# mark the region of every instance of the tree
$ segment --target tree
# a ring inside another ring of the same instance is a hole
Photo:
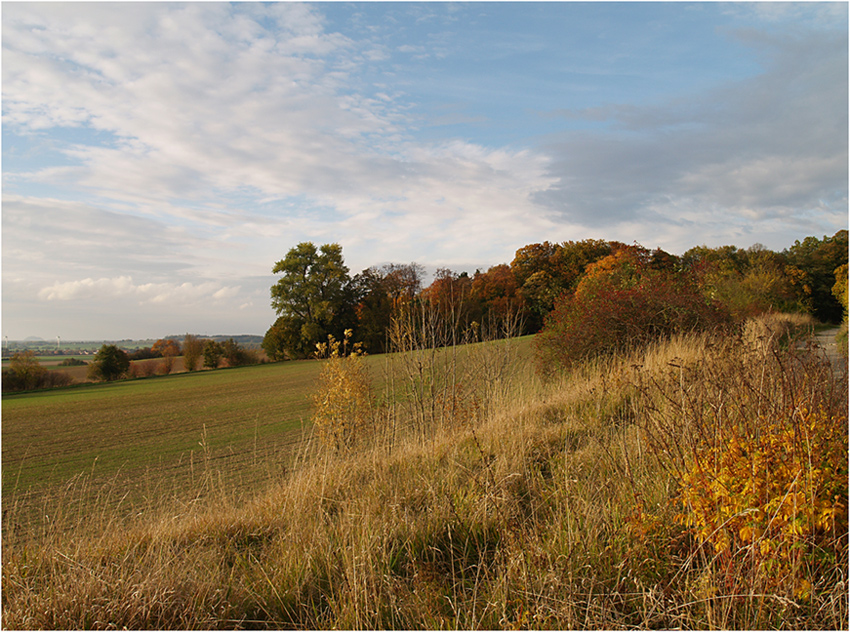
[[[187,333],[184,338],[183,347],[183,357],[185,369],[190,372],[196,370],[199,361],[203,352],[203,342],[195,336]]]
[[[820,240],[815,237],[806,237],[802,242],[798,241],[785,252],[790,268],[789,272],[797,289],[799,297],[810,313],[823,322],[840,323],[843,313],[843,308],[831,291],[836,281],[835,270],[848,262],[848,230],[839,230],[831,237],[825,236]]]
[[[728,316],[721,306],[706,300],[701,293],[691,272],[653,269],[650,252],[644,248],[629,246],[589,266],[574,293],[563,295],[547,318],[544,329],[539,333],[534,343],[538,361],[544,372],[568,367],[576,361],[589,356],[612,353],[642,346],[652,341],[667,337],[677,332],[707,329],[723,325],[728,321]]]
[[[179,343],[172,339],[158,339],[152,346],[150,351],[163,357],[180,355],[180,347]]]
[[[224,348],[220,343],[211,339],[209,339],[205,342],[203,350],[204,366],[211,369],[217,369],[224,354]]]
[[[242,365],[251,363],[250,355],[246,350],[242,349],[236,341],[232,337],[222,343],[221,344],[223,357],[229,367],[236,367]]]
[[[491,329],[490,334],[498,337],[497,332],[492,330],[497,326],[515,318],[524,321],[527,317],[525,300],[519,289],[515,276],[508,265],[502,264],[490,268],[485,272],[476,271],[472,283],[472,318],[483,327]]]
[[[267,331],[264,336],[261,346],[270,361],[276,362],[287,359],[287,349],[294,345],[298,345],[300,340],[300,321],[286,316],[281,316],[275,322]]]
[[[115,345],[108,345],[104,344],[95,356],[93,361],[90,365],[88,371],[89,377],[104,381],[112,381],[120,378],[127,372],[130,366],[129,355]]]
[[[551,312],[558,298],[566,292],[573,290],[583,276],[588,265],[626,246],[619,242],[588,239],[578,242],[569,241],[562,244],[547,243],[526,245],[517,251],[514,259],[510,264],[521,293],[527,304],[529,319],[528,326],[530,331],[535,332],[541,327],[546,315]]]
[[[173,368],[174,362],[174,358],[180,354],[180,347],[178,343],[171,339],[160,339],[155,342],[151,349],[155,353],[159,355],[164,359],[161,365],[161,372],[166,375],[170,374]]]
[[[842,306],[843,310],[843,318],[839,332],[836,338],[840,352],[846,357],[848,354],[848,264],[844,264],[835,270],[835,275],[836,281],[832,289],[833,294]]]
[[[288,335],[277,338],[286,344],[285,353],[291,357],[306,357],[315,349],[315,344],[330,334],[342,334],[345,317],[354,318],[349,285],[348,269],[344,264],[341,245],[337,244],[325,244],[318,249],[310,242],[304,242],[290,250],[285,258],[274,265],[272,272],[282,276],[271,288],[271,305],[279,315],[286,318],[285,324]],[[292,334],[298,329],[297,341]]]
[[[10,363],[10,369],[4,377],[4,384],[5,390],[31,390],[37,388],[42,381],[48,370],[39,363],[34,351],[30,350],[20,352],[16,352],[12,357]]]
[[[421,293],[421,285],[425,270],[420,264],[391,264],[378,267],[370,267],[354,277],[349,284],[350,294],[354,304],[357,325],[356,340],[372,353],[381,353],[386,350],[388,330],[393,317],[408,306]]]

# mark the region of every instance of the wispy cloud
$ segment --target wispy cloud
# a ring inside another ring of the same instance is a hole
[[[223,301],[235,297],[239,291],[239,287],[228,287],[212,282],[195,285],[188,283],[175,284],[171,283],[152,283],[136,284],[130,276],[94,279],[90,278],[70,282],[56,283],[39,291],[38,297],[46,301],[97,300],[110,300],[129,297],[138,299],[139,303],[179,305],[198,302]]]

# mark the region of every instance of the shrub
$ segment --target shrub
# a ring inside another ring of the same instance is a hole
[[[700,541],[711,544],[716,553],[747,556],[749,564],[761,567],[767,577],[777,581],[802,564],[815,565],[847,531],[847,419],[824,411],[799,408],[791,414],[791,420],[761,419],[751,426],[735,425],[721,426],[713,440],[696,450],[690,468],[682,478],[679,498],[684,508],[678,519],[692,530]],[[812,588],[808,580],[801,580],[796,587],[796,597],[805,597]]]
[[[10,364],[10,369],[4,373],[3,384],[4,390],[10,390],[14,391],[23,390],[30,390],[38,388],[41,381],[47,372],[46,368],[41,366],[35,354],[31,349],[25,351],[16,353],[12,356]]]
[[[349,353],[348,342],[352,334],[352,329],[346,329],[343,342],[335,340],[333,336],[328,336],[328,343],[317,343],[316,358],[325,360],[318,379],[318,387],[312,398],[315,407],[313,422],[324,444],[337,451],[353,446],[368,427],[372,415],[371,382],[359,343],[355,343]]]
[[[790,327],[778,327],[774,316],[746,327],[742,335],[726,341],[715,337],[700,359],[673,361],[666,376],[652,376],[641,389],[653,406],[647,406],[639,422],[651,450],[672,476],[674,493],[671,498],[677,514],[674,520],[693,541],[690,556],[697,572],[695,587],[700,596],[769,594],[804,602],[812,598],[825,599],[841,578],[835,569],[846,568],[847,540],[848,451],[846,377],[837,377],[829,360],[816,356],[793,341]]]
[[[2,391],[8,392],[22,391],[66,386],[74,383],[73,378],[66,373],[58,371],[51,371],[40,365],[33,351],[29,350],[16,353],[12,356],[9,370],[3,371],[2,380]]]
[[[63,367],[80,366],[84,366],[87,364],[84,360],[77,358],[69,358],[62,361],[59,365]]]
[[[616,352],[645,345],[649,342],[670,337],[673,333],[709,329],[729,322],[728,314],[718,305],[704,300],[690,274],[650,268],[648,259],[638,250],[623,249],[589,267],[588,272],[572,295],[564,295],[547,318],[543,329],[535,341],[539,365],[544,372],[557,368],[564,368],[585,357]]]
[[[67,373],[60,371],[51,371],[46,371],[39,383],[38,388],[54,388],[68,386],[75,383],[75,380]]]
[[[221,343],[223,357],[229,367],[235,367],[253,364],[258,364],[258,359],[257,354],[251,350],[242,348],[232,337]]]

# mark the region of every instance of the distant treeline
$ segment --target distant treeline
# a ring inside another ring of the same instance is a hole
[[[374,266],[350,277],[339,243],[316,246],[309,242],[298,244],[272,270],[282,276],[271,288],[272,306],[280,316],[265,334],[262,346],[270,360],[308,358],[329,335],[342,340],[346,329],[354,329],[354,341],[361,343],[371,354],[388,351],[391,323],[402,314],[425,310],[448,321],[466,340],[497,332],[497,324],[510,317],[520,320],[524,334],[538,333],[556,308],[572,298],[591,265],[598,272],[617,268],[618,284],[607,291],[622,290],[642,283],[649,293],[648,279],[663,280],[671,297],[684,286],[695,289],[704,304],[734,322],[762,313],[775,311],[808,313],[824,323],[840,323],[846,310],[839,297],[846,286],[848,254],[848,230],[840,230],[831,237],[809,237],[778,253],[758,244],[748,248],[695,246],[680,256],[616,241],[592,240],[534,243],[518,249],[513,260],[470,275],[439,268],[431,285],[423,286],[425,268],[417,263]],[[641,271],[660,271],[662,276],[645,274]]]

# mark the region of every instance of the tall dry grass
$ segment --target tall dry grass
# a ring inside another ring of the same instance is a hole
[[[682,477],[708,428],[786,411],[798,395],[844,417],[846,453],[846,373],[837,377],[824,360],[773,335],[775,327],[750,337],[681,336],[630,356],[601,359],[545,383],[518,363],[491,383],[476,415],[450,423],[444,411],[430,425],[417,416],[406,425],[398,417],[394,434],[378,427],[373,441],[352,452],[332,453],[305,444],[297,469],[260,497],[240,498],[220,485],[208,463],[196,499],[155,502],[140,516],[117,517],[118,490],[107,490],[99,506],[58,515],[37,529],[10,528],[11,516],[4,516],[3,577],[3,625],[8,628],[224,628],[247,627],[346,628],[832,628],[847,629],[846,522],[832,542],[817,541],[836,552],[826,566],[803,568],[767,583],[752,566],[737,582],[726,582],[725,568],[695,532],[679,520]],[[806,595],[796,594],[800,576],[807,573],[813,589]],[[395,415],[421,403],[400,398]]]

